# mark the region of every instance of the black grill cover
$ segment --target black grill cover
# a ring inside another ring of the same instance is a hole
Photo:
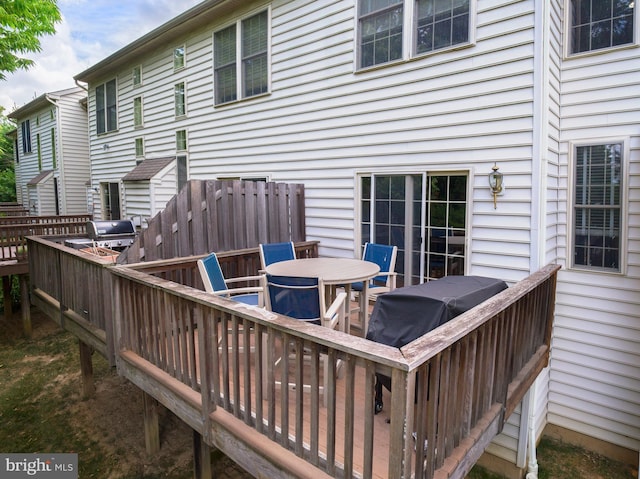
[[[374,306],[370,320],[366,337],[371,340],[394,347],[401,347],[479,304],[508,287],[504,281],[492,278],[476,276],[447,276],[440,279],[417,285],[399,288],[385,294],[379,295]]]

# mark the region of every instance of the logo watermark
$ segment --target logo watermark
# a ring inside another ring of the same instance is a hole
[[[29,479],[33,478],[38,479],[78,479],[78,455],[66,453],[64,454],[21,454],[17,453],[7,454],[0,453],[0,477],[8,479],[20,479],[24,478]]]

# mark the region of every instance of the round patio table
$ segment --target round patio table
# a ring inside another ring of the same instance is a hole
[[[315,277],[321,279],[324,284],[332,288],[333,293],[329,298],[335,297],[335,287],[342,284],[350,297],[350,283],[363,282],[363,289],[359,296],[359,320],[362,327],[362,335],[365,336],[368,325],[368,303],[369,299],[368,288],[369,280],[378,275],[380,270],[377,264],[359,259],[347,258],[334,258],[325,257],[321,258],[306,258],[276,262],[266,267],[266,272],[271,275],[297,277]],[[349,314],[349,307],[347,303],[347,322]]]

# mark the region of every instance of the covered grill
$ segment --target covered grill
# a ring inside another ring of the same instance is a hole
[[[400,288],[379,296],[376,301],[371,317],[366,337],[371,340],[398,348],[403,346],[463,313],[508,287],[504,281],[492,278],[476,276],[447,276],[436,280],[422,284]],[[391,378],[377,374],[376,395],[376,413],[382,409],[382,385],[390,389]]]
[[[106,221],[88,221],[86,227],[88,238],[77,238],[66,240],[65,245],[77,249],[81,249],[94,246],[120,251],[129,246],[135,241],[136,235],[136,231],[135,226],[131,220],[108,220]]]

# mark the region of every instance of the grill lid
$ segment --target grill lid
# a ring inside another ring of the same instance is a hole
[[[110,221],[88,221],[86,227],[89,238],[94,240],[98,239],[102,239],[115,236],[135,236],[136,231],[133,222],[130,220],[114,220]]]

